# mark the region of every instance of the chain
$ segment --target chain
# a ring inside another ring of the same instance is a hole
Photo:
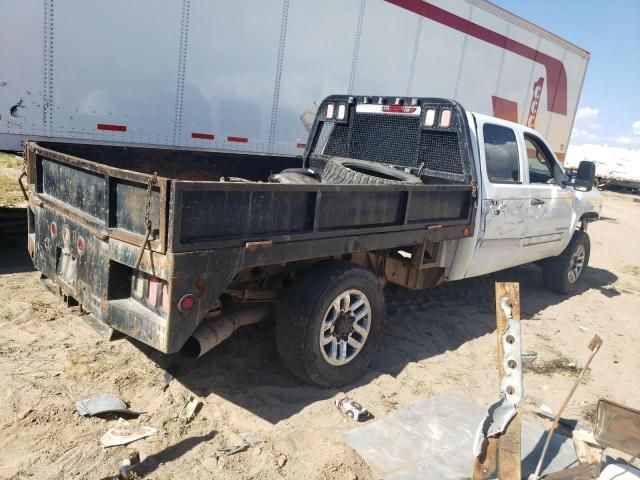
[[[144,219],[144,223],[147,230],[150,231],[151,229],[151,222],[149,217],[152,189],[153,186],[157,185],[157,172],[154,172],[152,176],[148,182],[146,196],[146,201]]]
[[[147,187],[144,220],[146,230],[143,242],[140,248],[139,254],[136,261],[134,268],[136,270],[138,270],[145,249],[149,240],[152,228],[152,224],[149,215],[151,201],[152,187],[157,185],[157,172],[154,172],[151,178],[149,179]]]

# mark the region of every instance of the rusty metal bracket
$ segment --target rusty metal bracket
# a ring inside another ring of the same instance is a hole
[[[498,368],[500,376],[500,399],[489,407],[487,416],[478,428],[474,443],[474,453],[475,459],[472,480],[484,480],[497,477],[503,480],[521,480],[521,430],[520,407],[524,394],[521,358],[521,339],[519,285],[515,283],[496,283],[496,308],[498,343]]]

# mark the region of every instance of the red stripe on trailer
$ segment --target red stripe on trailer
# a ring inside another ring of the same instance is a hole
[[[492,95],[493,113],[494,116],[502,119],[516,123],[518,122],[518,111],[517,103],[513,101]]]
[[[306,148],[306,143],[297,143],[296,147],[299,148],[303,149]]]
[[[214,140],[215,136],[213,134],[201,133],[192,132],[191,135],[192,138],[197,139]]]
[[[567,115],[567,77],[563,63],[559,60],[489,29],[422,0],[385,0],[388,2],[456,30],[516,54],[543,65],[546,71],[547,85],[547,107],[548,111],[564,115]]]
[[[246,137],[228,136],[227,139],[228,143],[229,142],[248,143],[248,138]]]
[[[105,124],[97,124],[97,129],[100,130],[115,131],[119,131],[123,132],[127,131],[127,126],[123,125]]]

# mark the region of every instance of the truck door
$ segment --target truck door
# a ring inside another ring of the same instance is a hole
[[[525,133],[524,138],[526,163],[527,169],[526,174],[530,199],[528,211],[524,242],[526,261],[533,261],[556,255],[560,253],[570,233],[573,196],[572,190],[560,185],[562,170],[544,141],[531,133]]]
[[[522,263],[519,260],[521,253],[529,201],[529,195],[523,179],[522,157],[520,154],[522,138],[507,124],[502,125],[497,118],[483,124],[481,117],[478,121],[479,150],[482,188],[480,230],[473,258],[466,276],[476,276],[510,267]]]

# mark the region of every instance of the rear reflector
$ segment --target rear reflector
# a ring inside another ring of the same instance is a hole
[[[201,133],[194,132],[190,134],[192,138],[197,139],[214,140],[215,136],[213,134]]]
[[[123,132],[127,131],[127,126],[123,125],[105,124],[97,124],[97,129],[99,130],[114,131],[118,131]]]
[[[194,296],[190,294],[187,294],[182,297],[178,303],[178,310],[183,313],[186,313],[192,310],[195,304],[195,300]]]
[[[84,253],[85,249],[85,241],[83,237],[82,236],[78,236],[76,243],[76,246],[78,254],[81,255]]]
[[[138,299],[142,299],[144,292],[144,286],[146,278],[146,277],[138,275],[136,275],[133,279],[133,284],[132,293],[134,297]]]
[[[68,246],[70,242],[70,231],[68,227],[64,227],[62,233],[62,235],[63,241],[66,246]]]
[[[229,136],[228,135],[227,140],[228,142],[247,143],[248,143],[248,138],[245,137]]]
[[[169,310],[170,303],[170,299],[169,295],[168,286],[167,284],[163,284],[161,294],[161,309],[166,312]]]
[[[147,299],[148,303],[155,306],[157,301],[158,289],[159,284],[158,279],[154,277],[150,277],[149,280]]]

